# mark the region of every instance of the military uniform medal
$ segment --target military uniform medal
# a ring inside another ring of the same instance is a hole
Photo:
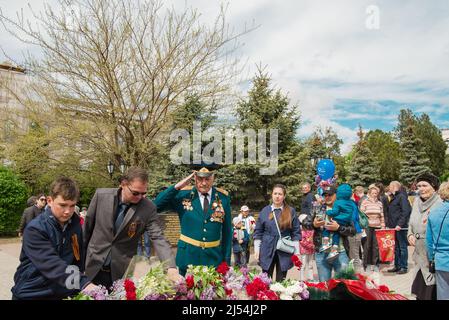
[[[211,217],[210,221],[212,222],[216,222],[223,223],[224,219],[224,209],[220,199],[219,198],[217,193],[214,195],[216,196],[216,200],[214,201],[212,205],[212,210],[213,208],[214,212]]]
[[[129,227],[128,230],[128,237],[130,238],[134,237],[135,234],[137,229],[137,224],[136,222],[132,222]]]

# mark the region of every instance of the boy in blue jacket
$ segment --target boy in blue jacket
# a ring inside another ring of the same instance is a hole
[[[52,183],[47,207],[45,211],[27,225],[24,231],[22,249],[20,256],[20,263],[14,276],[14,285],[12,289],[13,300],[24,299],[63,299],[75,294],[84,289],[88,291],[97,288],[83,275],[84,267],[83,260],[84,256],[80,220],[78,216],[74,214],[76,202],[79,198],[79,190],[75,182],[68,178],[60,178]]]
[[[326,215],[336,222],[340,225],[345,226],[349,226],[353,220],[354,211],[357,207],[355,203],[351,198],[352,194],[352,190],[349,184],[343,184],[338,187],[336,192],[337,198],[332,209],[326,211]],[[338,249],[340,241],[340,236],[338,232],[331,232],[325,229],[322,233],[323,239],[322,237],[323,242],[319,252],[322,252],[331,249],[331,251],[326,259],[332,260],[338,256]],[[329,241],[331,235],[332,237],[332,241]]]

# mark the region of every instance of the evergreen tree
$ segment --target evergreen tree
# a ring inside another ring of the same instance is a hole
[[[274,184],[283,182],[287,187],[287,202],[298,206],[301,193],[299,184],[307,179],[304,168],[310,161],[302,143],[295,138],[300,122],[296,105],[290,107],[288,97],[279,90],[275,90],[271,84],[271,78],[260,69],[252,81],[252,87],[248,93],[248,98],[239,102],[236,108],[236,116],[241,130],[250,129],[256,130],[267,129],[267,140],[269,140],[269,129],[279,129],[278,144],[278,172],[274,175],[260,175],[259,169],[267,166],[260,164],[239,164],[231,166],[227,169],[234,173],[234,185],[238,186],[238,194],[233,194],[235,202],[246,202],[253,207],[261,207],[269,202],[271,197],[271,190]]]
[[[417,127],[416,132],[417,136],[421,139],[423,147],[424,152],[428,157],[430,161],[429,166],[433,174],[437,176],[442,175],[446,168],[445,163],[445,158],[447,147],[446,143],[442,137],[441,131],[432,123],[429,116],[424,113],[417,120]]]
[[[412,120],[408,120],[408,123],[404,130],[402,131],[401,136],[402,137],[400,143],[402,152],[404,156],[404,159],[401,163],[402,167],[400,171],[399,180],[408,185],[412,184],[416,177],[421,174],[425,172],[429,172],[430,170],[429,166],[430,162],[422,146],[422,141],[418,137],[415,131],[416,129]]]
[[[361,127],[360,125],[358,134],[359,140],[355,146],[354,146],[351,163],[351,169],[349,173],[349,183],[354,187],[359,185],[365,187],[372,183],[379,181],[379,167],[377,162],[374,156],[368,146]]]
[[[395,130],[397,138],[401,141],[407,135],[406,130],[409,125],[413,126],[413,131],[419,142],[419,150],[424,151],[429,161],[428,165],[432,173],[438,176],[442,175],[446,168],[445,161],[445,155],[447,147],[442,137],[441,132],[431,121],[429,116],[425,113],[418,117],[409,109],[402,109],[398,117],[398,124]]]

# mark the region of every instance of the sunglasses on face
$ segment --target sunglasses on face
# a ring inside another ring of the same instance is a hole
[[[128,186],[127,186],[129,190],[133,196],[137,196],[139,195],[144,196],[148,193],[146,192],[138,192],[133,190]]]
[[[38,200],[42,201],[46,201],[46,198],[41,198]]]

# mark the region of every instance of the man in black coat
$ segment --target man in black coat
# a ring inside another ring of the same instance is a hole
[[[313,195],[311,191],[311,187],[309,183],[304,183],[302,186],[302,191],[303,195],[301,205],[301,209],[300,214],[306,214],[310,216],[312,214],[313,202],[315,200]]]
[[[37,197],[33,197],[36,198],[33,204],[25,209],[22,215],[21,222],[19,228],[19,236],[21,237],[25,228],[29,222],[35,218],[44,211],[44,209],[46,205],[46,198],[44,194],[42,194]]]
[[[408,251],[407,230],[412,208],[408,200],[407,194],[398,181],[392,181],[389,186],[389,189],[392,195],[392,199],[389,204],[388,211],[387,228],[395,228],[395,265],[393,269],[388,270],[388,272],[396,272],[399,274],[405,274],[408,270]]]

